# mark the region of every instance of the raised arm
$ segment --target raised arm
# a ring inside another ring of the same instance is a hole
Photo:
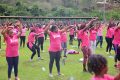
[[[18,39],[21,35],[22,33],[22,23],[19,21],[18,20],[16,24],[18,27],[18,31],[19,31],[18,35]]]
[[[64,26],[66,27],[59,31],[63,32],[66,32],[68,29],[75,28],[75,27],[71,25],[69,26]]]
[[[90,25],[99,18],[94,18],[96,19],[92,19],[88,22],[83,30],[84,31],[88,29],[89,29]]]
[[[49,31],[51,25],[54,21],[55,20],[50,20],[50,21],[47,25],[44,30],[45,33],[46,31],[49,35],[50,32]]]
[[[8,28],[6,24],[3,28],[1,34],[3,35],[4,39],[7,35]]]

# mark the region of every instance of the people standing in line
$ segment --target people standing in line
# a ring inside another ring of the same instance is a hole
[[[18,75],[18,71],[19,57],[19,42],[18,41],[20,36],[22,32],[21,27],[22,25],[20,21],[19,20],[15,22],[17,23],[15,25],[18,29],[18,34],[14,34],[13,29],[14,28],[8,25],[2,30],[2,34],[5,40],[6,44],[6,58],[8,65],[8,80],[11,80],[11,76],[12,68],[14,67],[15,80],[19,80]]]

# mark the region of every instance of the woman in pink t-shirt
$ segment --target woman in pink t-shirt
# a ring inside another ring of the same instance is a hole
[[[108,70],[108,66],[106,58],[101,55],[97,54],[98,55],[93,54],[95,55],[92,55],[89,57],[87,65],[88,65],[88,70],[89,72],[94,74],[94,76],[90,79],[93,80],[120,80],[120,73],[116,76],[115,77],[111,76],[108,74],[107,75]]]
[[[61,37],[60,33],[67,31],[68,28],[69,30],[69,27],[65,27],[64,29],[60,30],[57,29],[59,28],[55,25],[50,25],[55,21],[51,20],[48,25],[45,29],[45,32],[47,32],[49,36],[50,40],[49,53],[50,57],[49,68],[49,76],[52,77],[53,77],[52,73],[52,69],[54,61],[55,58],[56,64],[58,75],[61,75],[60,70],[60,64],[61,50],[62,49],[61,46]]]
[[[111,23],[109,23],[107,30],[106,37],[107,38],[105,38],[107,43],[106,52],[110,51],[109,52],[109,54],[111,54],[112,44],[113,37],[115,24]]]
[[[18,68],[19,54],[19,45],[18,40],[22,32],[21,31],[21,25],[20,21],[17,21],[16,23],[16,27],[18,27],[18,31],[19,33],[18,34],[14,34],[13,29],[14,28],[9,27],[9,25],[5,28],[3,29],[2,34],[4,37],[6,44],[6,58],[8,65],[8,80],[11,80],[11,75],[12,69],[14,66],[15,80],[19,80],[18,75]]]
[[[100,42],[100,48],[102,48],[103,40],[103,32],[104,24],[98,23],[97,26],[98,26],[97,39],[96,48]]]
[[[82,36],[81,31],[82,31],[80,27],[78,25],[77,29],[77,33],[78,45],[78,49],[80,47],[81,39]]]
[[[61,43],[62,49],[64,52],[64,57],[67,57],[66,53],[67,51],[67,32],[62,32],[60,33],[61,39]],[[61,25],[61,30],[64,29],[63,25],[62,27]]]
[[[75,29],[74,31],[74,28],[71,28],[69,31],[69,38],[70,36],[69,44],[72,45],[73,45],[74,33]]]
[[[97,31],[98,31],[97,26],[94,25],[89,31],[90,33],[89,40],[90,38],[90,45],[91,51],[94,55],[96,47],[96,43]]]
[[[25,46],[26,35],[26,31],[27,29],[24,25],[22,28],[22,33],[20,37],[20,47],[23,45],[24,48]]]
[[[34,56],[35,56],[36,52],[37,49],[38,59],[41,60],[39,59],[43,60],[40,55],[40,50],[39,46],[35,44],[35,37],[39,35],[40,34],[42,33],[37,34],[35,31],[35,29],[32,29],[29,34],[28,37],[27,47],[32,51],[32,55],[31,56],[30,61],[32,61]]]
[[[118,46],[120,43],[120,24],[119,22],[114,32],[114,38],[112,43],[113,43],[115,54],[115,68],[117,65],[118,60],[119,61],[120,54],[118,54],[117,48],[118,50]]]
[[[37,29],[36,27],[36,33],[40,35],[37,36],[37,45],[41,47],[42,52],[45,52],[43,50],[44,38],[44,27],[43,29],[42,25],[38,24],[36,25]],[[40,33],[42,34],[39,34]]]
[[[96,20],[97,20],[97,18],[95,19],[90,20],[87,24],[82,24],[81,27],[82,30],[81,35],[82,35],[81,40],[82,41],[81,45],[81,49],[83,53],[83,71],[87,72],[85,71],[87,71],[86,67],[87,61],[90,55],[91,55],[90,45],[89,42],[90,44],[89,39],[88,30],[91,24]]]

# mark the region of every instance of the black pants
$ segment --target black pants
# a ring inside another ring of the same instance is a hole
[[[78,39],[78,49],[80,47],[81,39]]]
[[[16,57],[6,57],[6,58],[8,65],[8,78],[12,78],[11,77],[12,68],[14,67],[14,73],[16,78],[18,75],[18,67],[19,57],[18,56]]]
[[[73,43],[74,35],[69,35],[70,38],[69,42],[71,46]]]
[[[107,47],[106,48],[106,52],[109,52],[107,51],[111,52],[112,46],[112,42],[113,38],[110,38],[106,37]]]
[[[37,51],[38,57],[40,57],[40,48],[36,45],[34,43],[31,49],[28,42],[27,44],[27,46],[32,52],[31,58],[32,60],[36,53],[36,49]]]
[[[25,43],[26,37],[24,36],[20,36],[20,47],[21,47],[23,43],[23,47],[25,47]]]
[[[38,46],[41,46],[41,50],[43,50],[43,49],[44,37],[39,37],[38,40]]]
[[[49,51],[50,58],[49,67],[49,72],[52,73],[52,69],[54,61],[55,58],[56,64],[56,65],[58,73],[60,73],[60,61],[61,51],[53,52]]]
[[[103,40],[103,36],[98,36],[97,39],[97,41],[96,45],[97,47],[100,42],[100,46],[102,49]]]
[[[45,37],[45,40],[47,40],[47,33],[44,33]]]

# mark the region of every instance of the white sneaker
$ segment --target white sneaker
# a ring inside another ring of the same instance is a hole
[[[32,59],[28,60],[31,62],[32,62]]]
[[[49,77],[53,77],[53,76],[50,72]]]
[[[38,60],[43,60],[43,58],[39,57],[38,56]]]

